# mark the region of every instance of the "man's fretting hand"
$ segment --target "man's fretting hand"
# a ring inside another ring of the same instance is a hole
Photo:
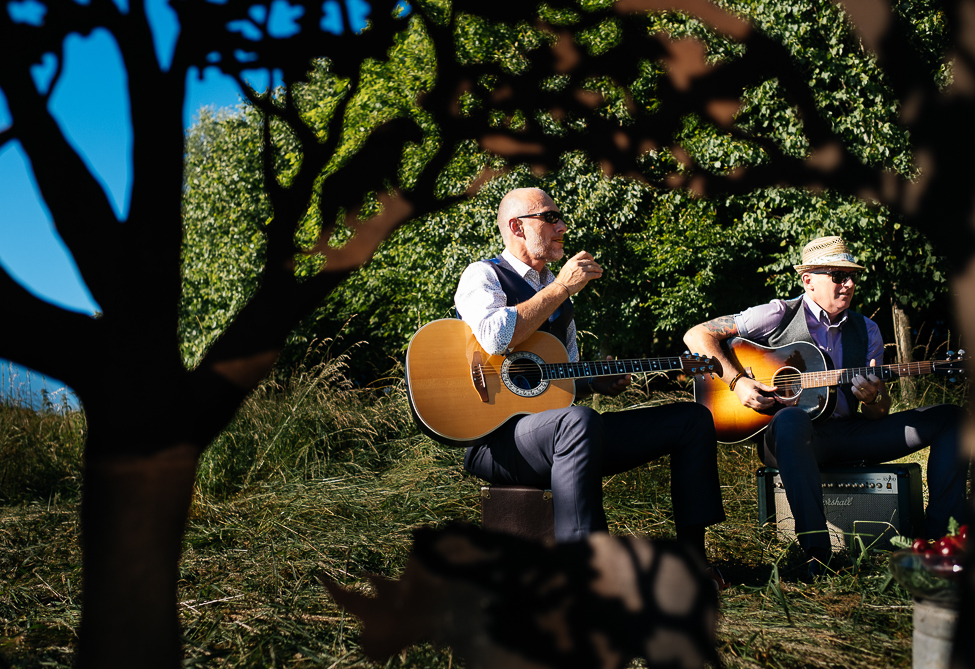
[[[581,291],[590,280],[600,278],[603,273],[602,267],[595,261],[593,256],[585,251],[581,251],[566,262],[556,278],[558,282],[565,286],[571,296]]]
[[[624,374],[624,375],[601,377],[594,379],[590,387],[593,392],[613,397],[617,396],[625,390],[631,383],[631,374]],[[607,356],[605,360],[614,360],[613,356]]]

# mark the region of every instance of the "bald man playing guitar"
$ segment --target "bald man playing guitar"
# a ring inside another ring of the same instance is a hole
[[[574,541],[608,528],[602,504],[602,477],[633,468],[667,454],[671,455],[672,499],[677,538],[705,558],[705,528],[724,519],[716,462],[716,441],[709,412],[698,404],[686,403],[601,414],[588,407],[574,406],[510,418],[483,443],[466,449],[465,468],[480,478],[496,484],[521,484],[552,489],[557,542]],[[570,361],[579,361],[572,297],[603,276],[603,269],[591,254],[582,250],[566,261],[556,277],[546,266],[562,258],[567,223],[548,194],[532,187],[510,191],[500,203],[497,220],[505,248],[500,256],[471,264],[461,276],[454,300],[459,315],[470,327],[480,346],[490,355],[506,355],[538,330],[549,332],[564,344]],[[629,374],[576,380],[576,397],[597,393],[613,396],[622,392],[630,383]]]

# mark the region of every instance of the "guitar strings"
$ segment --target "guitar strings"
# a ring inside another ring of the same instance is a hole
[[[767,376],[753,377],[758,381],[767,385],[776,379],[780,384],[787,383],[795,383],[805,378],[838,379],[829,385],[840,384],[838,380],[841,377],[887,370],[894,372],[915,371],[922,373],[929,373],[934,371],[940,366],[953,361],[918,361],[907,363],[897,363],[875,367],[861,367],[836,370],[824,370]],[[560,377],[552,376],[548,380],[563,380],[567,379],[618,375],[622,374],[676,371],[683,371],[683,367],[678,368],[653,370],[639,370],[632,372],[617,370],[605,372],[594,370],[590,373]],[[604,364],[603,361],[548,363],[538,363],[527,359],[526,363],[543,372],[551,371],[552,368],[568,365],[589,365]],[[604,361],[621,365],[634,362],[649,363],[665,361],[672,362],[674,358],[656,358],[612,361]],[[479,365],[483,376],[500,376],[500,369],[483,363]]]
[[[660,357],[656,358],[628,359],[605,361],[569,362],[551,363],[538,363],[529,359],[522,361],[514,361],[511,366],[524,365],[529,369],[523,370],[515,368],[516,372],[534,371],[549,372],[561,366],[571,366],[578,367],[588,365],[592,367],[614,364],[620,368],[610,371],[600,371],[594,368],[588,373],[582,373],[582,369],[577,369],[579,374],[574,373],[564,377],[552,376],[549,380],[561,380],[573,378],[581,378],[619,375],[637,373],[637,374],[658,372],[683,371],[684,365],[707,364],[702,362],[686,360],[679,357]],[[500,375],[500,365],[495,366],[480,362],[478,366],[484,376]],[[636,369],[629,371],[625,370],[626,365],[633,367],[637,365],[647,367],[658,364],[659,369]],[[671,367],[674,363],[681,366]]]
[[[862,367],[834,370],[822,370],[810,372],[791,373],[774,376],[755,377],[756,380],[767,385],[777,379],[780,383],[794,383],[804,378],[811,379],[818,377],[823,380],[833,378],[837,379],[834,383],[839,384],[838,379],[845,376],[854,376],[858,374],[869,374],[875,371],[888,370],[894,372],[905,372],[916,371],[920,373],[928,373],[933,371],[942,363],[951,361],[918,361],[907,363],[897,363],[875,367]]]

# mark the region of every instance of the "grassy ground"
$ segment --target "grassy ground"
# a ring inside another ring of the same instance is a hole
[[[337,609],[317,580],[321,574],[349,586],[366,588],[365,573],[396,576],[405,564],[414,527],[460,520],[479,522],[479,482],[461,472],[461,451],[444,448],[418,435],[410,422],[401,386],[377,392],[353,390],[344,383],[339,362],[304,372],[286,386],[269,385],[252,399],[205,457],[185,541],[178,597],[185,638],[186,667],[375,667],[358,652],[358,622]],[[728,667],[910,667],[913,606],[903,590],[888,580],[885,554],[868,555],[833,577],[811,585],[797,583],[798,552],[758,527],[754,471],[759,465],[752,443],[721,448],[719,463],[728,521],[709,532],[709,553],[734,585],[722,595],[718,650]],[[0,443],[0,478],[16,468],[7,506],[0,507],[0,667],[70,666],[81,601],[76,479],[77,451],[84,429],[83,416],[49,420],[44,462],[54,462],[36,482],[16,457],[2,459],[6,450],[26,458],[27,447]],[[671,536],[668,464],[662,462],[606,480],[606,502],[613,533]],[[447,669],[464,666],[448,649],[416,645],[384,666]],[[686,389],[630,394],[622,403],[663,402],[687,399]],[[7,409],[2,420],[35,420]]]

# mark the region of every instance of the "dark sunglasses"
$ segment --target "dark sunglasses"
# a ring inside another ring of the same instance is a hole
[[[517,216],[514,218],[542,218],[545,222],[553,225],[564,219],[562,213],[558,211],[546,211],[535,214],[529,214]]]
[[[848,279],[855,283],[858,279],[859,272],[855,271],[854,272],[837,270],[821,270],[808,272],[812,274],[828,275],[834,284],[843,284]]]

